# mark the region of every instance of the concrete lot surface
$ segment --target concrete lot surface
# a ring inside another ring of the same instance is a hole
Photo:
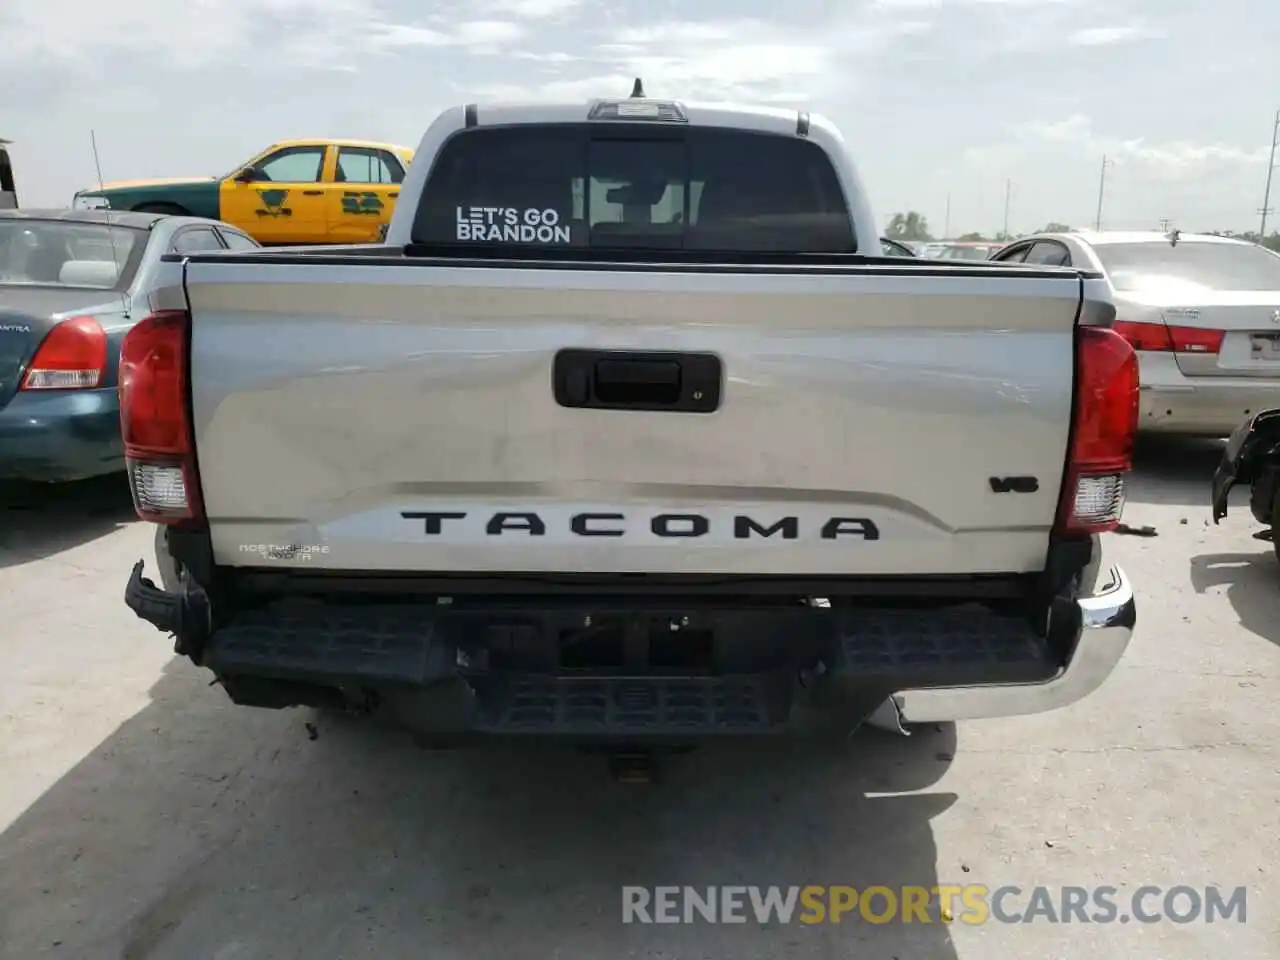
[[[1209,523],[1208,479],[1221,447],[1212,443],[1166,443],[1145,448],[1125,520],[1157,528],[1156,538],[1111,536],[1108,554],[1122,561],[1139,591],[1139,631],[1123,664],[1102,691],[1077,706],[1044,716],[925,729],[908,740],[866,730],[841,745],[744,745],[705,750],[664,763],[660,783],[627,786],[611,781],[599,759],[558,748],[424,752],[389,730],[301,711],[273,712],[234,708],[204,672],[172,657],[167,640],[124,608],[121,591],[133,560],[151,556],[151,527],[134,522],[120,482],[91,483],[35,501],[10,489],[0,510],[0,957],[88,960],[326,960],[336,958],[752,960],[756,958],[1214,960],[1280,957],[1280,569],[1236,494],[1232,515],[1218,528]],[[1246,922],[873,924],[852,917],[836,924],[622,925],[622,885],[851,885],[1115,886],[1120,904],[1141,885],[1247,888]]]

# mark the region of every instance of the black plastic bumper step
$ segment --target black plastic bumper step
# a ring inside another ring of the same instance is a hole
[[[338,607],[318,606],[245,612],[213,634],[204,648],[203,664],[220,673],[288,679],[335,685],[358,683],[426,684],[457,672],[458,647],[482,646],[508,634],[532,645],[552,645],[565,612],[520,611],[518,625],[506,625],[507,615],[452,612],[432,606],[376,605]],[[940,610],[850,609],[807,613],[804,623],[824,638],[813,652],[825,662],[830,679],[898,686],[1030,681],[1052,676],[1057,667],[1047,642],[1025,619],[994,614],[980,606]],[[762,678],[773,674],[764,671],[706,678],[622,680],[498,672],[486,681],[500,686],[482,691],[490,724],[517,727],[526,722],[535,724],[641,723],[671,726],[770,723],[778,696]],[[748,619],[739,611],[696,613],[727,647],[733,647]],[[788,650],[801,650],[801,632],[778,631],[770,642]]]
[[[424,683],[453,672],[454,652],[437,638],[438,617],[432,608],[418,610],[399,607],[361,607],[344,610],[323,609],[285,614],[275,611],[244,612],[234,623],[216,632],[205,650],[204,665],[222,673],[321,681],[361,680],[371,682]]]
[[[998,615],[982,607],[975,605],[937,610],[909,610],[857,609],[842,611],[839,630],[844,658],[843,670],[854,676],[891,676],[907,678],[919,675],[944,674],[949,682],[1014,682],[1047,677],[1055,671],[1048,642],[1023,618]],[[973,680],[965,681],[966,674],[973,674]]]
[[[542,734],[582,736],[642,733],[646,735],[688,735],[768,733],[785,723],[789,710],[789,686],[785,677],[761,676],[703,678],[572,678],[506,677],[478,685],[476,728],[482,732],[498,734]]]

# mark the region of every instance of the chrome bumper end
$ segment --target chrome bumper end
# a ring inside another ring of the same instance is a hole
[[[1080,630],[1064,668],[1050,680],[1028,684],[999,684],[904,690],[895,694],[867,720],[868,724],[906,734],[904,725],[1027,715],[1050,711],[1075,703],[1097,690],[1111,674],[1129,645],[1136,621],[1136,606],[1132,586],[1120,566],[1111,566],[1109,575],[1101,581],[1109,584],[1098,593],[1076,600],[1080,616]]]

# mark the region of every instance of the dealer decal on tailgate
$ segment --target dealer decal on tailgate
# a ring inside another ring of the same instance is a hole
[[[702,514],[682,512],[661,513],[644,518],[634,518],[620,512],[579,512],[568,518],[567,531],[576,537],[690,539],[719,533],[721,538],[743,540],[776,538],[782,540],[813,539],[833,540],[851,538],[866,541],[880,540],[880,532],[872,519],[855,517],[827,517],[821,522],[802,526],[799,516],[787,516],[762,520],[741,514],[716,519],[730,529],[713,531],[711,518]],[[421,522],[424,535],[434,537],[462,531],[477,532],[481,529],[486,536],[546,536],[548,522],[536,512],[501,512],[478,514],[462,511],[403,511],[403,519]]]

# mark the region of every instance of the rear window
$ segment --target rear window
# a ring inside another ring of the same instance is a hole
[[[417,244],[475,247],[478,253],[529,250],[551,253],[557,248],[633,248],[782,253],[841,253],[855,250],[855,239],[844,195],[829,158],[817,144],[796,138],[734,130],[575,124],[514,126],[462,131],[446,143],[431,171],[413,228],[412,240]]]
[[[136,229],[95,223],[17,218],[0,219],[0,285],[39,285],[122,289],[128,285],[137,266],[138,255],[146,241],[146,234]]]
[[[1253,291],[1280,290],[1280,257],[1256,245],[1246,244],[1181,241],[1174,245],[1162,242],[1097,244],[1094,248],[1115,289],[1133,291],[1172,284],[1189,285],[1216,290]]]

